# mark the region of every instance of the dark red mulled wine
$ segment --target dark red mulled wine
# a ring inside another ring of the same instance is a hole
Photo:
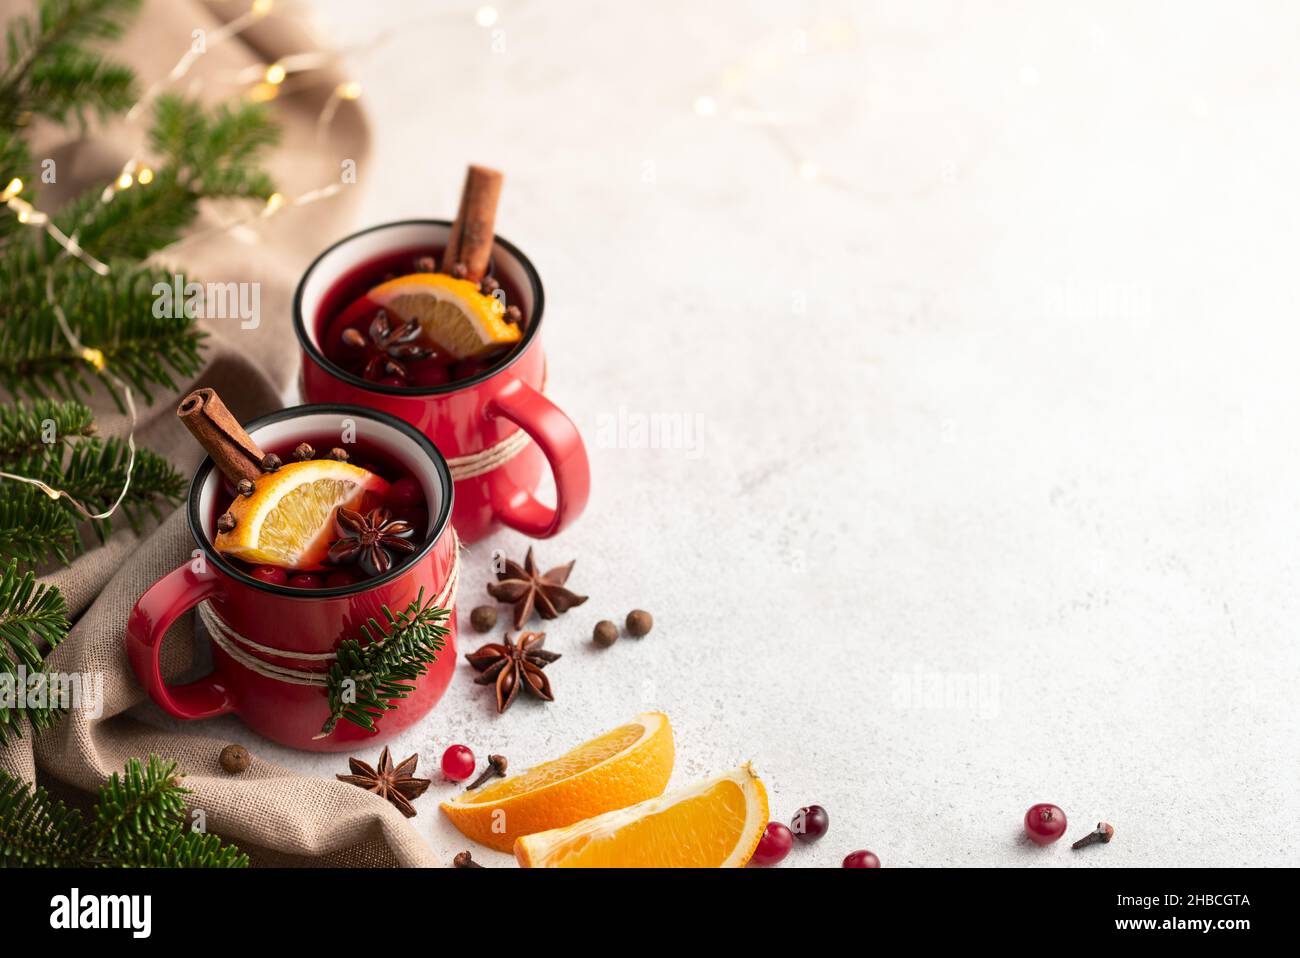
[[[346,272],[326,293],[314,321],[321,350],[328,361],[363,379],[387,386],[416,390],[456,383],[477,376],[504,361],[518,345],[518,341],[495,346],[472,358],[457,358],[455,352],[430,340],[416,320],[395,316],[368,295],[378,285],[415,274],[437,274],[443,249],[435,247],[413,247],[371,259]],[[504,278],[496,277],[491,269],[476,290],[496,301],[495,308],[506,324],[523,330],[523,319],[516,304],[522,301],[520,291]]]
[[[240,571],[259,581],[292,588],[313,589],[342,587],[382,575],[405,564],[427,540],[429,533],[428,506],[421,483],[403,464],[381,448],[359,439],[346,445],[340,442],[337,434],[299,435],[289,442],[264,448],[287,464],[305,460],[302,444],[309,446],[315,459],[337,458],[331,453],[340,448],[346,452],[346,461],[379,476],[388,484],[385,492],[366,492],[356,512],[367,521],[394,523],[387,528],[394,533],[378,562],[373,551],[345,547],[359,545],[358,529],[347,529],[347,522],[335,516],[331,534],[331,551],[320,569],[297,570],[268,565],[256,565],[225,554],[225,558]],[[209,528],[218,529],[218,518],[229,511],[238,494],[233,485],[223,477],[215,500]],[[394,538],[409,542],[410,548],[390,541]],[[347,538],[354,542],[339,544]]]

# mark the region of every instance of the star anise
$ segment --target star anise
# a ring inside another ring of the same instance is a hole
[[[522,628],[536,609],[543,619],[553,619],[586,601],[588,597],[579,595],[564,587],[576,560],[550,570],[544,574],[539,574],[534,562],[532,548],[529,547],[523,566],[511,560],[506,560],[504,570],[497,574],[498,582],[487,584],[488,593],[500,601],[514,604],[513,624],[516,629]]]
[[[392,323],[386,310],[380,308],[373,317],[365,334],[352,326],[344,330],[341,337],[344,344],[354,349],[364,350],[366,361],[362,375],[368,380],[376,381],[389,377],[404,379],[408,376],[407,363],[427,359],[433,354],[433,350],[415,343],[423,331],[418,319],[413,317],[396,325]]]
[[[408,539],[413,533],[413,526],[406,521],[391,519],[386,509],[377,508],[364,515],[341,506],[336,513],[336,525],[341,537],[331,544],[327,554],[328,562],[338,565],[356,564],[371,577],[386,573],[394,565],[394,554],[404,555],[416,551],[416,545]]]
[[[424,793],[432,782],[428,779],[417,778],[413,776],[419,757],[415,753],[394,768],[389,748],[385,747],[380,755],[378,769],[357,758],[348,758],[352,774],[335,776],[338,780],[348,782],[378,795],[391,803],[408,818],[414,817],[417,813],[410,801]]]
[[[481,673],[475,680],[476,684],[495,684],[498,713],[502,713],[510,707],[523,685],[534,695],[546,701],[555,701],[549,678],[542,671],[546,666],[560,658],[560,654],[542,649],[546,633],[532,632],[521,632],[515,641],[507,633],[503,643],[489,643],[466,655],[471,666]]]

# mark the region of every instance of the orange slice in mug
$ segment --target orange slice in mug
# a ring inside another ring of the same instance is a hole
[[[235,528],[215,536],[214,545],[222,554],[250,563],[302,570],[322,568],[330,542],[335,538],[334,513],[340,505],[357,511],[367,493],[383,495],[389,484],[374,473],[349,463],[332,460],[311,460],[290,463],[258,478],[252,496],[237,496],[228,511],[235,518]]]
[[[519,326],[506,321],[503,303],[497,299],[481,293],[475,283],[439,273],[415,273],[392,279],[370,290],[366,298],[371,304],[382,307],[404,322],[414,317],[419,322],[426,342],[458,360],[479,358],[518,341],[523,337]]]

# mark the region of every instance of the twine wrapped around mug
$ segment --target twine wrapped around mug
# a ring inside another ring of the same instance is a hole
[[[237,632],[217,616],[208,600],[198,606],[199,615],[213,643],[236,662],[258,675],[290,684],[327,687],[328,672],[296,668],[269,663],[251,653],[256,652],[266,655],[325,665],[335,660],[336,652],[313,653],[297,652],[279,649],[258,643]],[[455,600],[461,566],[460,553],[461,545],[453,527],[453,563],[443,587],[431,603],[436,607],[450,609]]]
[[[477,453],[448,459],[447,461],[453,481],[459,481],[476,477],[487,473],[499,467],[512,459],[531,442],[531,437],[522,429],[518,429],[504,439]]]

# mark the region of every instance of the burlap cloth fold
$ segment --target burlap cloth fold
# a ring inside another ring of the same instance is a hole
[[[155,753],[178,762],[190,791],[189,804],[204,811],[207,829],[240,845],[258,865],[408,866],[437,864],[432,852],[406,820],[388,803],[354,786],[329,779],[307,777],[256,759],[248,771],[236,777],[222,772],[216,761],[223,742],[196,734],[175,734],[154,728],[124,714],[145,699],[123,652],[123,632],[132,603],[156,580],[188,558],[193,545],[179,511],[141,538],[121,528],[104,547],[91,549],[66,568],[49,569],[43,580],[60,587],[76,620],[70,635],[47,659],[54,671],[104,674],[104,708],[97,720],[75,710],[38,737],[30,731],[0,749],[0,769],[56,789],[92,792],[129,758]],[[237,320],[205,321],[211,336],[197,383],[214,386],[242,420],[276,409],[297,368],[297,350],[290,326],[290,302],[297,277],[321,247],[347,231],[355,186],[336,197],[299,209],[291,209],[256,225],[256,243],[225,235],[184,245],[162,260],[200,281],[260,282],[261,325],[243,330]],[[288,80],[273,107],[285,135],[267,164],[288,199],[338,180],[343,160],[364,163],[369,134],[357,104],[343,103],[323,142],[317,140],[316,123],[329,92],[345,77],[340,68],[326,68]],[[211,30],[248,9],[248,3],[151,0],[113,55],[135,67],[144,87],[165,76],[189,46],[194,30]],[[240,95],[232,79],[241,69],[319,47],[292,4],[277,3],[275,13],[238,37],[212,48],[176,88],[212,101]],[[110,181],[141,140],[147,124],[117,123],[74,141],[59,130],[38,130],[35,157],[57,159],[58,184],[41,192],[41,203],[54,207],[60,196]],[[141,411],[140,442],[166,456],[187,476],[199,464],[201,453],[174,416],[177,397],[160,392]],[[193,621],[187,615],[165,643],[164,672],[177,675],[190,664]],[[94,403],[103,433],[124,435],[127,424],[104,395]],[[29,8],[28,0],[0,0],[0,21]]]

